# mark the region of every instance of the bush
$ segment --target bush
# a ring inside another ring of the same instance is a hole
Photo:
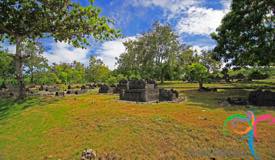
[[[117,83],[118,81],[116,77],[114,76],[110,76],[106,81],[107,84],[109,85],[113,85]]]
[[[265,79],[269,78],[270,75],[269,74],[259,70],[254,70],[247,76],[251,79],[259,80],[264,79]]]

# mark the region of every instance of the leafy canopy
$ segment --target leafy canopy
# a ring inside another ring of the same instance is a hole
[[[200,83],[202,83],[206,81],[209,75],[208,69],[202,64],[200,63],[193,63],[189,65],[187,69],[187,76],[191,79],[196,81]]]
[[[52,36],[57,41],[62,41],[70,43],[76,47],[83,47],[90,44],[86,38],[93,37],[100,40],[114,38],[120,35],[118,32],[110,27],[109,27],[108,23],[112,22],[111,20],[105,17],[99,17],[100,10],[92,5],[94,1],[90,0],[90,5],[84,7],[77,3],[75,3],[70,0],[0,0],[0,12],[1,10],[0,19],[0,39],[7,39],[14,43],[18,38],[25,39],[33,39]]]
[[[219,59],[224,59],[225,62],[231,62],[231,64],[236,65],[244,66],[245,65],[267,65],[275,62],[275,15],[275,7],[274,0],[232,0],[231,11],[223,18],[221,26],[217,29],[217,33],[212,34],[213,39],[217,41],[217,45],[214,50],[216,54],[215,57]]]
[[[150,32],[145,33],[143,36],[139,37],[135,40],[130,40],[124,43],[126,48],[126,52],[120,55],[117,62],[118,66],[118,70],[125,74],[129,73],[130,70],[132,75],[132,73],[138,73],[135,75],[142,75],[142,78],[154,78],[162,80],[166,77],[165,76],[171,77],[174,69],[176,65],[176,58],[180,51],[180,44],[178,40],[178,36],[172,30],[171,26],[167,25],[163,25],[159,23],[155,23],[152,28]]]

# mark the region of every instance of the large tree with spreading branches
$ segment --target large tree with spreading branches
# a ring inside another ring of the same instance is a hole
[[[16,75],[19,87],[19,97],[20,99],[24,98],[25,94],[23,74],[23,65],[24,59],[29,55],[24,54],[22,46],[25,41],[46,37],[52,37],[57,41],[63,41],[71,44],[75,47],[84,47],[90,44],[88,39],[92,37],[98,40],[112,39],[120,35],[115,29],[114,29],[109,26],[111,20],[105,17],[100,16],[100,9],[93,5],[93,0],[90,0],[90,4],[88,6],[84,7],[77,3],[73,2],[70,0],[0,0],[0,40],[7,40],[16,46],[15,62],[16,64]]]
[[[274,0],[232,0],[231,11],[223,18],[221,26],[218,28],[216,33],[212,34],[213,39],[217,41],[217,45],[214,50],[215,56],[216,58],[221,59],[233,65],[242,66],[250,65],[251,66],[256,65],[261,66],[268,65],[275,62],[275,5]]]

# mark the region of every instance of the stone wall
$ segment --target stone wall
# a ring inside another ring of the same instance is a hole
[[[260,91],[254,91],[249,94],[249,103],[253,105],[262,106],[275,106],[275,92],[267,91],[262,91],[258,90]]]
[[[159,92],[159,100],[162,101],[172,101],[176,100],[179,96],[179,95],[178,91],[172,89],[170,90],[160,89]]]
[[[120,99],[123,100],[131,101],[142,102],[158,101],[159,99],[159,89],[158,89],[155,81],[151,81],[139,80],[133,80],[129,81],[124,81],[119,83],[118,87],[120,86],[124,86],[120,88]]]
[[[159,98],[159,90],[157,89],[132,89],[130,90],[123,90],[120,94],[120,99],[122,100],[133,101],[142,102],[157,101]]]
[[[114,89],[114,88],[104,84],[102,85],[101,85],[99,89],[99,93],[113,93]]]

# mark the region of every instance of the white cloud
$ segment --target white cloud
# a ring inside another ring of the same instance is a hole
[[[155,6],[163,8],[168,11],[174,14],[176,14],[180,11],[185,9],[191,6],[200,4],[202,2],[199,0],[134,0],[134,2],[133,4],[137,6],[137,5],[147,7]]]
[[[111,69],[115,69],[116,68],[115,63],[116,62],[115,58],[120,56],[120,54],[124,53],[126,49],[122,42],[124,42],[128,40],[132,40],[136,39],[136,36],[132,36],[134,37],[128,37],[116,40],[104,42],[101,47],[101,48],[97,50],[96,54],[98,58],[102,59],[105,64]]]
[[[220,1],[223,6],[225,10],[229,10],[230,8],[230,7],[232,0],[222,0]]]
[[[86,64],[88,64],[88,60],[87,55],[88,54],[90,50],[88,49],[75,48],[66,43],[62,42],[58,42],[56,43],[52,43],[51,46],[52,50],[51,48],[50,54],[49,52],[45,52],[44,55],[49,61],[50,64],[55,63],[72,63],[73,61],[77,61]]]
[[[164,10],[165,15],[168,20],[172,19],[176,20],[176,29],[180,34],[185,33],[193,34],[208,35],[214,31],[219,26],[224,15],[229,11],[230,5],[232,0],[221,0],[219,1],[223,8],[223,9],[218,10],[210,8],[204,8],[205,3],[212,3],[205,0],[134,0],[133,5],[138,6],[136,5],[147,7],[154,7],[152,6],[160,7]]]
[[[9,45],[7,49],[9,53],[14,54],[15,54],[16,50],[16,49],[15,45]]]
[[[203,50],[208,50],[213,49],[213,47],[205,46],[201,46],[195,45],[190,48],[195,51],[200,55],[201,54]]]
[[[228,10],[217,10],[204,8],[194,7],[190,7],[187,12],[187,16],[180,19],[176,27],[177,30],[180,34],[183,33],[195,34],[208,35],[216,30],[216,29],[221,23],[222,18],[223,18],[227,11]]]
[[[0,49],[2,50],[6,50],[9,52],[7,53],[14,54],[15,54],[16,50],[16,46],[15,45],[11,45],[7,43],[4,43],[0,42]]]

